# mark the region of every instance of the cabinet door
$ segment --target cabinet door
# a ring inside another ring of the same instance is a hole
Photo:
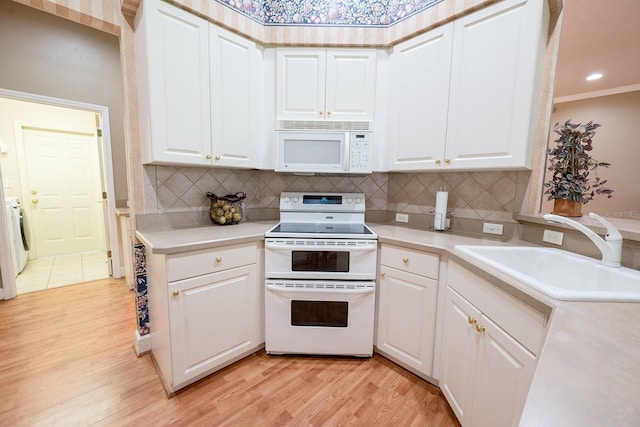
[[[259,123],[259,112],[260,86],[262,70],[259,50],[253,42],[211,24],[210,31],[211,110],[212,136],[212,164],[216,166],[252,168],[258,165],[256,159]]]
[[[445,298],[443,340],[442,346],[440,376],[440,388],[462,425],[469,425],[471,418],[471,413],[473,404],[479,341],[482,335],[476,331],[475,327],[482,314],[472,305],[448,286]]]
[[[277,65],[276,104],[277,120],[324,120],[325,97],[326,53],[325,49],[277,49]]]
[[[472,418],[474,426],[517,426],[531,381],[535,364],[535,357],[503,330],[483,315],[477,323],[485,328],[479,347],[476,382]]]
[[[470,168],[531,167],[530,140],[537,122],[536,115],[539,95],[536,89],[548,19],[542,8],[546,1],[538,0],[507,0],[495,4],[455,21],[446,153],[447,165],[452,168]]]
[[[446,136],[452,42],[453,38],[453,24],[448,24],[396,46],[391,55],[391,115],[389,147],[389,170],[424,170],[437,168],[442,166]]]
[[[211,141],[210,122],[208,22],[187,12],[161,1],[145,1],[135,36],[138,80],[143,163],[207,164]]]
[[[257,280],[256,264],[185,280],[170,283],[168,290],[172,358],[173,386],[177,389],[182,383],[226,365],[230,361],[255,348],[258,344],[259,328],[258,307],[260,285]]]
[[[377,323],[377,348],[383,352],[405,363],[420,372],[430,376],[432,372],[437,295],[437,281],[432,279],[387,267],[383,265],[381,269],[378,318]]]
[[[325,118],[329,120],[352,121],[373,121],[375,102],[376,66],[376,50],[328,49],[326,55],[326,77]]]

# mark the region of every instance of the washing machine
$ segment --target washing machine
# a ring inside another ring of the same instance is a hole
[[[12,260],[14,267],[14,272],[16,276],[25,269],[28,258],[28,245],[25,233],[23,212],[21,204],[17,198],[13,197],[5,198],[5,210],[7,217],[7,221],[9,232],[9,240]]]

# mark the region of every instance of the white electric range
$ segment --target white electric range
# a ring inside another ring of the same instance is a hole
[[[306,354],[371,356],[373,352],[373,338],[377,253],[377,235],[364,223],[365,211],[365,198],[363,193],[318,193],[284,192],[280,198],[280,223],[265,233],[265,305],[266,351],[273,354]]]

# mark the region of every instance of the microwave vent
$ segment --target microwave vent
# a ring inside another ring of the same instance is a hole
[[[365,121],[301,121],[285,120],[280,122],[280,130],[315,130],[350,131],[369,131],[371,128],[371,122]]]

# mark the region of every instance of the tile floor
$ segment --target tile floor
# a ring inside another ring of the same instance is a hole
[[[106,252],[102,251],[57,256],[37,259],[28,262],[25,268],[16,279],[16,291],[20,294],[96,280],[109,277]]]

